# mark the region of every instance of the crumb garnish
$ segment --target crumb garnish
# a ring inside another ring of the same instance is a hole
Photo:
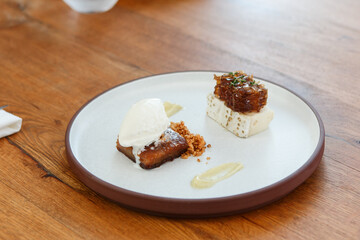
[[[201,135],[191,133],[185,125],[183,121],[179,123],[171,122],[170,126],[172,130],[176,131],[178,133],[183,137],[184,137],[189,146],[188,147],[187,151],[181,155],[181,158],[186,159],[191,156],[195,156],[196,157],[201,156],[204,152],[206,148],[206,143],[204,139]]]

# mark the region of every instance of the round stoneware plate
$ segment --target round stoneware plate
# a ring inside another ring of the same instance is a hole
[[[117,86],[97,96],[82,107],[74,116],[68,126],[66,134],[66,148],[69,164],[80,180],[93,190],[104,196],[128,207],[159,215],[185,217],[203,217],[227,215],[251,210],[272,202],[286,195],[308,178],[318,166],[324,150],[324,128],[319,115],[311,105],[299,96],[285,88],[271,82],[259,79],[269,89],[268,105],[274,112],[274,118],[267,130],[246,139],[240,138],[225,129],[206,115],[207,95],[213,91],[215,83],[213,74],[223,74],[216,72],[192,71],[186,72],[169,73],[142,78]],[[144,98],[157,98],[184,106],[182,110],[169,119],[175,122],[183,120],[191,132],[201,134],[210,146],[202,156],[185,159],[178,158],[152,170],[145,170],[134,167],[134,163],[116,149],[116,141],[120,126],[125,115],[133,104]],[[196,189],[190,185],[191,180],[197,175],[211,168],[227,162],[240,162],[245,166],[240,171],[210,188]]]

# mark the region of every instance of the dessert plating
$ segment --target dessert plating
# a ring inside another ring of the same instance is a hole
[[[116,145],[117,149],[130,159],[135,162],[135,166],[147,169],[151,169],[159,166],[178,157],[187,158],[190,156],[200,156],[205,151],[206,143],[200,134],[192,134],[185,125],[184,122],[176,123],[169,121],[165,107],[161,100],[156,98],[150,99],[144,99],[134,104],[127,113],[121,125]],[[181,106],[168,103],[167,106],[170,107],[172,115],[181,109]]]
[[[273,118],[274,114],[272,110],[266,106],[267,102],[268,92],[264,85],[254,80],[252,75],[248,75],[241,71],[236,71],[219,76],[213,75],[216,82],[214,93],[208,95],[207,101],[208,99],[207,115],[225,128],[239,137],[248,137],[267,129],[269,124]]]

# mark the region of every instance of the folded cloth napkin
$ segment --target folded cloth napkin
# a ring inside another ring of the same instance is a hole
[[[22,119],[12,114],[7,112],[4,110],[0,110],[0,138],[10,135],[19,131],[20,131],[22,123]]]

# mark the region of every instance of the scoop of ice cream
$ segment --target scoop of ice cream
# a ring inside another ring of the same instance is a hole
[[[126,115],[121,125],[119,135],[119,142],[122,146],[127,147],[142,147],[147,145],[157,140],[164,132],[169,126],[170,122],[165,112],[163,104],[161,100],[156,98],[142,100],[134,104],[130,109]]]

